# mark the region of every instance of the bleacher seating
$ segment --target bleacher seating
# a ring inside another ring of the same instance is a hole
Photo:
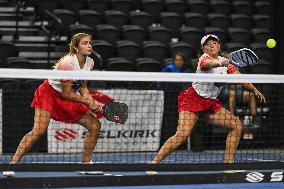
[[[40,63],[34,68],[52,68],[50,64],[54,64],[66,51],[69,37],[77,32],[86,32],[93,35],[94,43],[94,48],[103,58],[103,69],[107,70],[107,59],[121,56],[127,60],[135,63],[137,58],[147,57],[156,59],[159,63],[163,63],[163,60],[171,57],[176,50],[182,48],[190,50],[189,55],[190,59],[196,58],[198,52],[200,48],[200,38],[205,34],[211,33],[218,35],[225,48],[234,49],[242,47],[254,48],[256,51],[261,53],[260,58],[267,61],[271,61],[271,52],[263,45],[271,33],[271,2],[262,0],[236,0],[232,1],[228,0],[111,0],[89,0],[85,1],[73,0],[52,0],[54,1],[41,0],[27,3],[28,8],[22,7],[20,9],[21,18],[19,22],[19,39],[13,41],[15,47],[11,52],[19,52],[10,55],[3,52],[1,56],[20,56],[28,59],[33,63]],[[0,30],[3,41],[11,42],[14,36],[15,26],[9,30],[5,29]],[[12,25],[10,20],[16,21],[16,14],[5,22],[1,23],[0,27],[8,28]],[[43,27],[50,29],[52,33],[50,45],[48,45],[48,36],[42,29]],[[59,19],[58,23],[50,21],[50,15],[47,15],[45,10],[49,10],[53,17]],[[128,48],[132,49],[134,53],[132,57],[127,57],[124,51]],[[16,5],[12,0],[4,6],[14,7],[14,11]],[[2,66],[7,64],[7,57],[1,58]],[[3,6],[0,10],[3,12],[8,11]],[[148,50],[154,48],[156,55]],[[126,45],[121,41],[129,41]],[[62,26],[57,25],[62,21]],[[150,45],[147,41],[151,41]]]
[[[124,58],[132,62],[135,62],[137,58],[140,58],[142,54],[142,51],[140,45],[132,41],[128,41],[122,40],[124,41],[118,41],[116,42],[117,56],[120,57]]]

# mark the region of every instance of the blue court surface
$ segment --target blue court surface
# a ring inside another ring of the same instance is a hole
[[[196,169],[194,170],[176,171],[178,167],[186,163],[192,165],[199,164],[205,165],[202,163],[215,165],[223,162],[223,151],[211,151],[197,152],[178,151],[167,157],[163,164],[176,164],[176,168],[170,171],[159,171],[159,175],[149,175],[144,171],[136,170],[139,164],[147,164],[153,157],[155,153],[134,153],[130,154],[114,153],[95,153],[93,159],[94,163],[94,170],[100,163],[108,165],[109,164],[129,164],[133,166],[132,171],[120,170],[104,171],[102,175],[86,174],[79,174],[78,171],[56,171],[52,170],[46,171],[33,171],[33,167],[27,171],[16,171],[16,178],[7,178],[0,174],[0,188],[88,188],[118,188],[138,189],[151,188],[157,189],[164,188],[171,188],[214,189],[220,188],[225,189],[243,189],[247,188],[254,189],[258,188],[261,189],[284,188],[284,174],[283,153],[274,149],[273,151],[268,150],[256,151],[238,151],[235,159],[237,163],[254,163],[258,166],[259,164],[264,162],[270,164],[274,162],[279,163],[280,167],[256,169],[237,170],[240,172],[227,172],[223,169],[217,170],[203,170]],[[61,165],[75,164],[81,167],[81,154],[68,154],[64,155],[46,154],[28,154],[21,160],[21,164],[30,163],[38,164],[53,163]],[[4,165],[9,162],[11,155],[1,155],[0,160]]]

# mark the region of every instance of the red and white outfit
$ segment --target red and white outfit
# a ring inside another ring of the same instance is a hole
[[[72,82],[72,85],[74,92],[78,92],[79,88],[80,88],[83,81],[77,80],[60,80],[50,79],[44,81],[37,89],[34,94],[34,98],[32,102],[31,106],[37,109],[48,110],[51,114],[52,119],[66,123],[74,123],[82,118],[83,115],[89,110],[88,106],[81,103],[65,99],[62,96],[61,81]],[[83,68],[81,69],[76,55],[66,55],[60,60],[58,66],[54,69],[60,70],[71,71],[75,70],[88,71],[92,70],[94,65],[94,61],[89,57],[87,57]]]
[[[191,87],[181,92],[178,97],[178,112],[185,111],[195,112],[208,111],[217,112],[222,106],[221,102],[217,98],[221,91],[223,87],[223,83],[205,82],[193,82]],[[210,68],[208,69],[203,66],[205,59],[214,59],[207,54],[205,52],[199,59],[198,65],[196,73],[222,74],[229,74],[234,72],[237,70],[235,66],[230,64],[228,67],[222,67]]]

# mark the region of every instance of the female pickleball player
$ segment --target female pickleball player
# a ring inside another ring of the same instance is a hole
[[[97,142],[101,124],[90,112],[89,110],[96,111],[101,111],[101,106],[94,101],[89,92],[86,81],[74,80],[64,79],[66,80],[51,80],[46,80],[36,89],[31,106],[35,108],[34,123],[33,129],[23,137],[10,163],[13,164],[17,164],[26,152],[27,153],[33,145],[46,131],[48,127],[50,119],[52,119],[66,123],[78,123],[88,130],[84,142],[83,157],[82,162],[87,163],[92,161],[92,155]],[[72,36],[69,51],[64,57],[62,57],[54,67],[54,69],[59,70],[73,71],[74,70],[89,71],[93,69],[94,63],[93,59],[88,56],[92,54],[91,36],[84,33],[79,33]],[[2,175],[9,176],[13,176],[16,174],[12,171],[4,171]]]
[[[240,140],[243,125],[240,120],[235,116],[223,107],[217,97],[223,87],[223,83],[214,83],[209,81],[207,82],[193,82],[191,87],[181,92],[178,97],[178,105],[179,117],[177,130],[174,136],[170,137],[164,144],[156,155],[151,163],[159,163],[185,141],[190,134],[198,118],[201,117],[215,124],[229,129],[228,135],[226,141],[226,146],[224,163],[230,163],[234,161],[234,155]],[[209,34],[205,36],[201,39],[201,46],[204,53],[199,59],[197,70],[196,73],[213,74],[241,74],[232,64],[229,64],[229,60],[223,57],[219,56],[220,46],[218,36]],[[265,103],[266,101],[265,97],[250,83],[247,83],[243,86],[252,92],[260,101]]]

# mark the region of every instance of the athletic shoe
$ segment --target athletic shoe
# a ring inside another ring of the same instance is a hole
[[[158,175],[158,172],[156,171],[146,171],[146,174],[149,175]],[[154,161],[150,161],[149,164],[156,164],[158,163]]]
[[[102,175],[105,173],[102,171],[76,171],[80,174],[87,175]],[[91,160],[90,162],[84,163],[82,164],[94,164]]]
[[[10,177],[15,177],[15,172],[13,171],[3,171],[3,176]]]

